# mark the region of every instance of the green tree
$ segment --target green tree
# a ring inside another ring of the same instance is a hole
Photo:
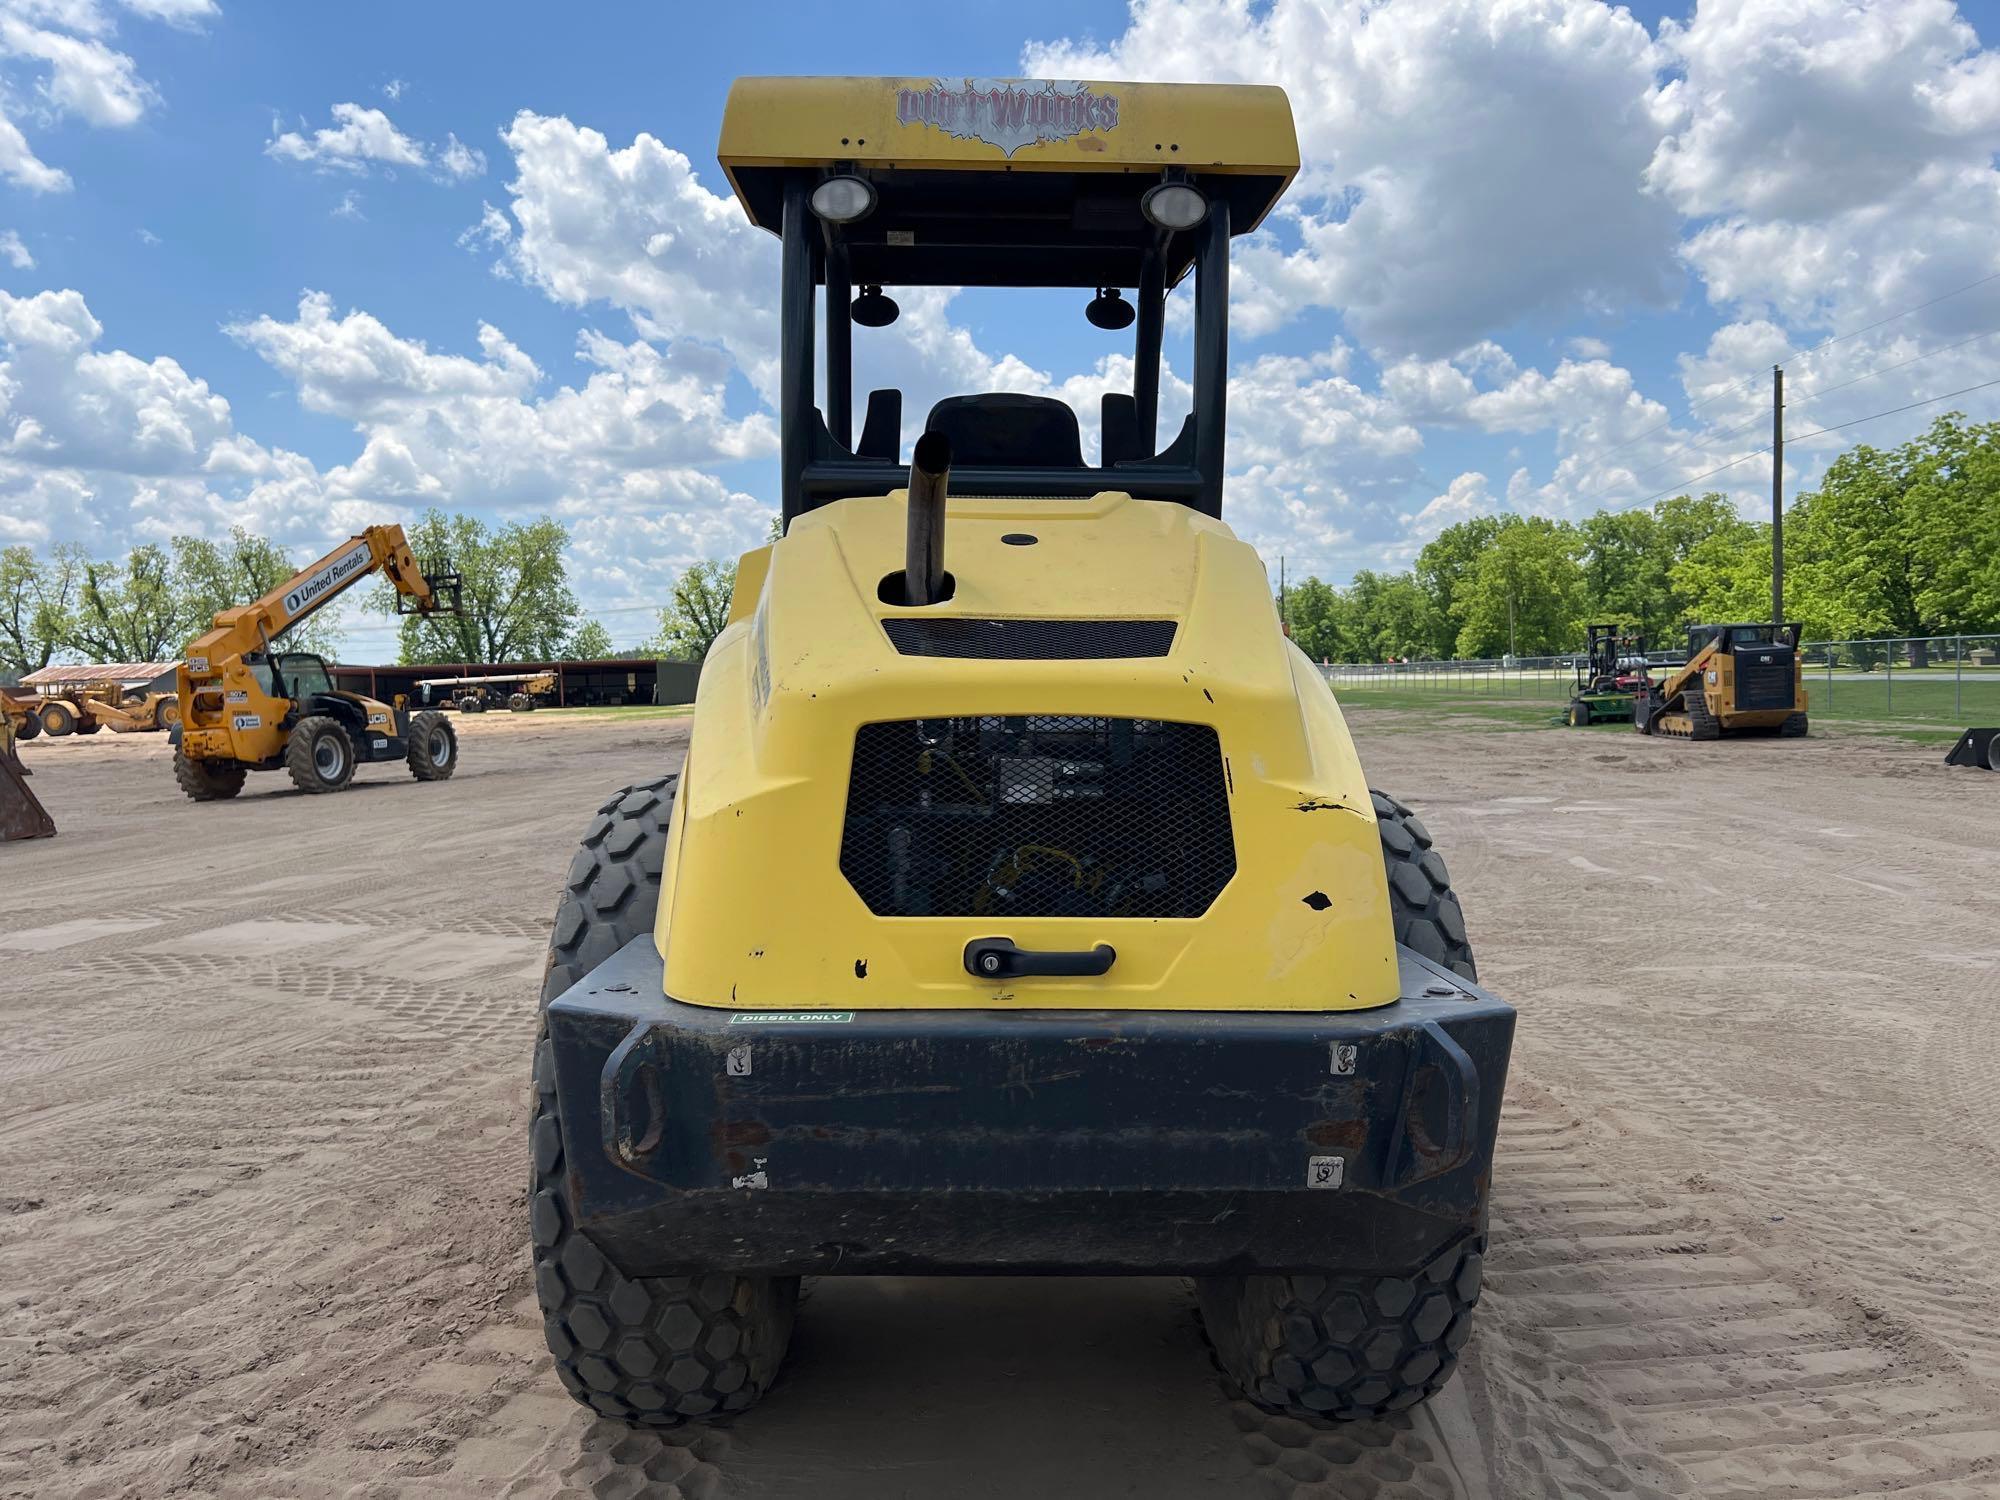
[[[63,645],[96,662],[145,662],[169,658],[183,642],[183,616],[176,597],[169,554],[157,545],[147,544],[134,548],[123,562],[84,562],[76,607],[70,618]]]
[[[563,653],[567,658],[578,660],[592,660],[608,658],[614,654],[614,646],[608,631],[596,618],[584,622],[570,638]]]
[[[1788,515],[1787,533],[1788,612],[1838,636],[1934,636],[1993,624],[2000,560],[1995,557],[1995,479],[2000,477],[2000,424],[1970,425],[1956,412],[1938,418],[1928,432],[1890,451],[1859,444],[1833,461],[1816,491],[1798,496]]]
[[[461,613],[404,614],[399,625],[399,659],[403,664],[532,661],[559,658],[576,628],[577,602],[569,587],[563,553],[568,540],[567,529],[551,518],[490,528],[476,517],[430,510],[408,532],[412,551],[428,566],[444,559],[463,579]],[[398,594],[386,580],[371,594],[370,606],[380,614],[395,614]]]
[[[1412,573],[1382,574],[1364,570],[1358,571],[1345,595],[1350,623],[1347,638],[1351,660],[1377,662],[1428,655],[1438,632],[1430,596]]]
[[[1598,512],[1580,523],[1586,612],[1591,620],[1636,627],[1651,638],[1671,624],[1670,574],[1671,562],[1660,524],[1653,511],[1636,510],[1619,512]]]
[[[1480,557],[1468,583],[1460,579],[1454,602],[1462,619],[1457,644],[1458,655],[1469,658],[1505,655],[1544,655],[1573,649],[1580,636],[1585,605],[1584,576],[1578,558],[1584,544],[1575,527],[1541,517],[1508,516]]]
[[[1314,576],[1287,588],[1284,601],[1286,621],[1291,639],[1314,662],[1347,660],[1345,640],[1344,603],[1338,591]]]
[[[58,546],[49,560],[41,560],[25,544],[0,549],[0,671],[20,676],[48,665],[70,634],[72,613],[83,575],[84,559],[78,550]]]
[[[1769,524],[1744,522],[1739,518],[1731,526],[1714,530],[1693,545],[1689,553],[1674,565],[1671,577],[1675,598],[1683,604],[1682,614],[1673,626],[1701,623],[1753,622],[1765,620],[1770,613],[1771,547]],[[1673,643],[1682,639],[1675,629]]]
[[[706,560],[689,566],[674,583],[670,604],[661,609],[659,630],[646,647],[654,655],[686,660],[702,660],[725,625],[736,578],[736,563]]]
[[[300,570],[276,543],[233,526],[226,544],[191,535],[172,538],[172,581],[183,644],[209,628],[218,612],[253,601],[285,583]],[[278,640],[286,649],[332,655],[341,637],[331,611],[322,611],[290,627]]]
[[[1428,654],[1440,658],[1452,656],[1468,605],[1463,595],[1485,553],[1491,547],[1504,522],[1497,516],[1477,516],[1446,528],[1420,551],[1415,567],[1415,576],[1429,597],[1433,630]]]

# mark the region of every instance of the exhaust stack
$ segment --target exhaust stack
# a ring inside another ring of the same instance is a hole
[[[940,432],[925,432],[916,442],[909,478],[904,603],[913,607],[940,602],[947,596],[943,555],[947,486],[951,455],[949,440]]]

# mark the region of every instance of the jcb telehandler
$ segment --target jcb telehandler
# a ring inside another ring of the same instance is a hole
[[[546,1338],[565,1386],[598,1413],[658,1425],[747,1407],[778,1378],[804,1275],[1000,1272],[1192,1275],[1220,1364],[1249,1397],[1279,1411],[1361,1418],[1413,1405],[1445,1385],[1466,1342],[1480,1285],[1492,1156],[1515,1012],[1479,986],[1460,904],[1418,815],[1368,784],[1331,691],[1281,630],[1259,558],[1222,523],[1230,239],[1262,221],[1298,167],[1290,105],[1275,87],[823,78],[739,80],[726,105],[721,162],[749,218],[780,236],[782,539],[742,556],[728,622],[705,660],[686,765],[613,794],[583,834],[553,926],[534,1069],[530,1234]],[[896,284],[1075,289],[1091,324],[1135,330],[1133,388],[1103,394],[1097,461],[1086,461],[1074,410],[1042,395],[976,394],[938,401],[906,460],[898,390],[872,391],[856,435],[851,356],[895,311]],[[1165,292],[1194,279],[1192,413],[1157,442]],[[826,402],[813,404],[822,311]]]
[[[1632,710],[1638,732],[1710,742],[1728,735],[1760,733],[1797,737],[1808,733],[1808,699],[1799,652],[1800,627],[1793,625],[1750,624],[1708,624],[1688,626],[1687,662],[1637,693]]]
[[[406,710],[335,688],[325,662],[318,654],[276,651],[274,639],[357,583],[380,570],[397,589],[398,613],[456,610],[461,580],[441,567],[428,571],[420,568],[399,525],[371,526],[256,601],[217,613],[213,628],[191,644],[177,674],[183,722],[175,729],[174,773],[184,793],[198,802],[237,796],[249,771],[284,769],[297,789],[314,794],[344,790],[360,762],[404,761],[419,781],[447,780],[457,767],[457,733],[443,713]]]

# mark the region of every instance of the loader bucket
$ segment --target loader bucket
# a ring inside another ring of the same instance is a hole
[[[26,782],[27,770],[20,762],[9,740],[0,751],[0,842],[55,836],[56,830],[53,821]]]
[[[1946,763],[2000,771],[2000,728],[1988,728],[1974,727],[1967,730],[1946,756]]]

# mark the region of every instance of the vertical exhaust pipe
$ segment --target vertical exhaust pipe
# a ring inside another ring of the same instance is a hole
[[[943,433],[926,431],[916,442],[909,478],[904,603],[914,606],[939,602],[945,597],[944,536],[948,477],[951,457],[950,442]]]

